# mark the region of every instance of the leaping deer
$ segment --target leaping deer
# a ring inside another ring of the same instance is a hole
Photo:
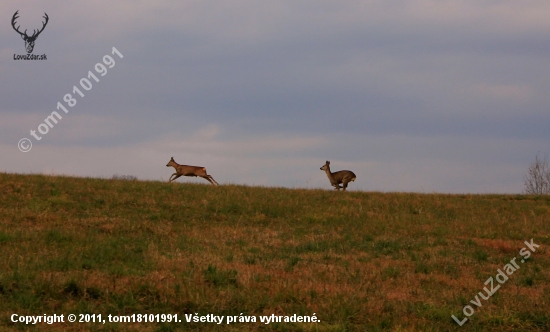
[[[356,176],[353,172],[348,170],[344,170],[332,173],[330,171],[330,161],[326,161],[325,165],[324,165],[319,169],[326,172],[328,178],[332,186],[334,186],[335,190],[339,190],[343,188],[343,191],[345,191],[349,182],[355,182]],[[343,187],[340,187],[341,182],[343,185]]]
[[[173,181],[182,176],[196,177],[198,176],[203,178],[210,182],[213,185],[218,185],[211,175],[208,175],[205,167],[195,166],[183,165],[177,164],[174,160],[172,156],[170,160],[166,166],[168,167],[174,167],[176,171],[170,178],[167,183],[169,183]]]
[[[45,22],[42,22],[43,26],[40,30],[33,30],[33,34],[32,36],[28,36],[26,32],[27,32],[27,28],[23,33],[19,31],[19,26],[16,28],[15,26],[17,17],[18,18],[19,18],[18,13],[18,11],[16,11],[12,18],[11,24],[14,30],[20,34],[22,38],[25,42],[25,46],[28,54],[32,53],[34,46],[34,45],[36,39],[44,29],[47,24],[49,19],[48,15],[45,12],[43,17],[45,20]]]

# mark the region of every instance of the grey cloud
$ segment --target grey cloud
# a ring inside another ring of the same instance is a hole
[[[265,168],[262,183],[288,185],[266,160],[280,159],[289,165],[300,165],[307,174],[305,164],[332,157],[376,175],[377,183],[373,187],[381,190],[512,191],[521,177],[521,167],[539,151],[546,151],[548,141],[550,68],[548,59],[550,28],[547,18],[550,4],[540,3],[418,0],[414,1],[349,1],[338,3],[331,1],[228,2],[201,1],[113,2],[104,1],[69,4],[58,1],[20,3],[9,0],[5,6],[7,14],[19,9],[40,18],[42,8],[52,17],[35,50],[49,54],[47,62],[12,61],[11,54],[24,52],[21,39],[6,25],[0,32],[3,42],[0,52],[5,61],[0,64],[0,118],[9,120],[0,133],[1,143],[17,142],[54,110],[56,104],[114,45],[126,55],[93,88],[36,147],[56,151],[94,150],[97,159],[110,158],[112,149],[131,147],[136,154],[149,143],[162,142],[166,134],[186,138],[205,127],[218,126],[222,129],[205,154],[213,164],[221,161],[211,156],[222,155],[225,162],[238,166],[240,162],[222,151],[237,151],[243,140],[285,136],[309,139],[327,138],[323,145],[301,146],[299,152],[279,148],[262,154],[244,149],[239,156]],[[63,167],[52,160],[50,168]],[[463,175],[445,177],[446,172]],[[413,164],[412,170],[400,165]],[[155,177],[143,168],[147,177]]]

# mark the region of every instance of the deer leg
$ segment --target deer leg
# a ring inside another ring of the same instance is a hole
[[[170,183],[173,176],[177,175],[177,173],[173,173],[175,174],[172,174],[168,181],[168,183]]]
[[[348,182],[343,182],[343,191],[347,191],[346,190]]]
[[[205,179],[213,185],[215,185],[210,179],[208,176],[199,176]]]
[[[218,181],[215,181],[213,177],[210,175],[207,176],[216,184],[214,185],[220,185],[216,182]]]
[[[179,174],[175,173],[171,176],[177,175],[171,180],[169,180],[169,183],[176,180],[178,178],[182,176],[182,174]]]

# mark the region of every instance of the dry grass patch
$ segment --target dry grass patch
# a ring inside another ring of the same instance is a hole
[[[28,314],[61,312],[117,314],[146,313],[192,313],[224,315],[318,314],[321,324],[245,324],[224,326],[224,330],[349,331],[445,331],[462,330],[451,320],[484,287],[483,283],[508,261],[517,256],[526,239],[542,245],[474,315],[466,328],[473,331],[550,330],[550,258],[545,246],[550,245],[550,197],[517,195],[460,195],[342,192],[237,186],[214,186],[186,184],[18,175],[0,173],[0,273],[0,328],[8,330],[26,329],[11,324],[7,318],[12,311]],[[107,324],[103,326],[83,325],[56,325],[51,330],[141,331],[218,330],[215,325]]]

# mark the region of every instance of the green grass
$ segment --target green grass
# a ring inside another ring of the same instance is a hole
[[[518,195],[463,195],[329,191],[239,186],[222,186],[99,179],[6,174],[0,175],[0,331],[168,331],[192,330],[211,331],[462,331],[545,331],[550,329],[550,241],[550,197]],[[29,326],[9,322],[12,313],[23,315],[64,314],[178,314],[184,323],[106,323],[64,323]],[[461,328],[451,318],[451,314],[463,319],[462,309],[485,287],[484,282],[514,257],[520,260],[519,251],[531,237],[541,247],[479,308]],[[184,314],[203,315],[316,315],[321,323],[237,323],[231,324],[185,323]]]

